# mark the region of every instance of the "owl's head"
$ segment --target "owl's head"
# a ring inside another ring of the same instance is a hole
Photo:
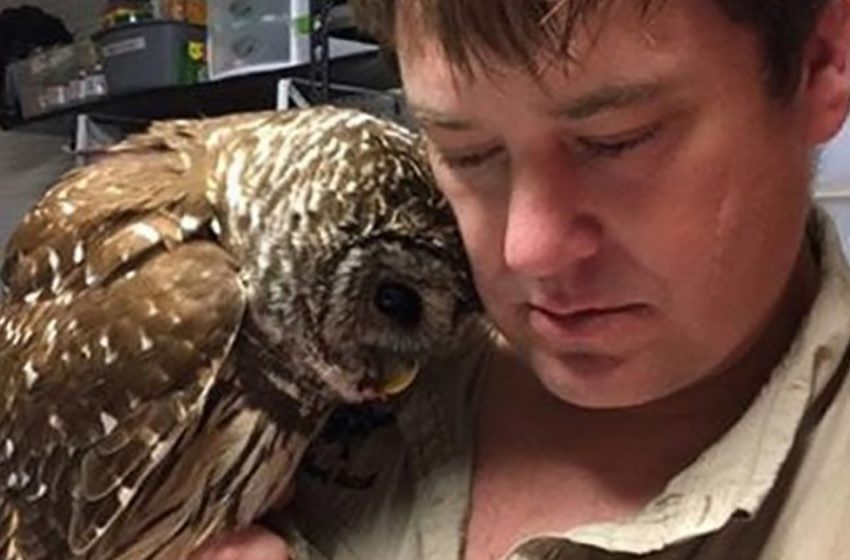
[[[400,392],[413,382],[425,362],[449,350],[462,342],[466,330],[479,308],[459,240],[450,228],[434,219],[437,215],[431,215],[431,227],[421,231],[399,231],[390,223],[340,249],[325,262],[324,285],[312,292],[321,303],[312,316],[311,326],[314,330],[315,372],[345,400],[351,402],[388,396]],[[428,224],[423,209],[421,226]],[[439,208],[429,208],[428,213],[440,212]]]
[[[263,199],[276,200],[270,208],[259,210],[263,231],[254,241],[246,240],[256,258],[251,309],[256,323],[292,357],[294,366],[319,379],[344,401],[356,402],[398,393],[413,380],[424,362],[456,345],[475,320],[480,308],[454,216],[435,186],[419,137],[404,128],[354,110],[323,108],[300,112],[294,119],[301,124],[288,131],[285,169],[292,170],[285,182],[275,185]]]

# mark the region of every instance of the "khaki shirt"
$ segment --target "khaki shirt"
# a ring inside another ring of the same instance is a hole
[[[618,522],[586,525],[558,534],[541,535],[515,544],[509,560],[598,560],[635,557],[663,560],[850,560],[850,383],[845,382],[850,334],[850,273],[833,226],[823,211],[816,211],[810,230],[820,254],[821,289],[788,352],[750,408],[729,431],[675,478],[636,516]],[[294,549],[296,560],[455,560],[461,557],[471,483],[474,409],[478,372],[486,370],[487,344],[449,366],[435,366],[396,408],[361,407],[337,415],[307,457],[299,475],[297,496],[289,519],[277,524]]]

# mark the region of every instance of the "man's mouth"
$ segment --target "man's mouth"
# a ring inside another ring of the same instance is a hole
[[[624,335],[643,322],[650,314],[650,306],[643,304],[631,304],[575,307],[564,309],[555,309],[544,306],[529,305],[529,317],[533,329],[546,338],[553,341],[585,340]]]
[[[566,321],[579,321],[590,318],[629,312],[639,311],[646,308],[646,305],[635,303],[631,304],[615,305],[587,306],[580,307],[576,306],[562,310],[545,306],[530,305],[531,309],[544,313],[554,318]]]

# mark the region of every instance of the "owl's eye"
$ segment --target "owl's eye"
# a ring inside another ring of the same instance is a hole
[[[374,296],[374,306],[382,313],[403,327],[410,328],[414,327],[419,323],[422,313],[422,300],[420,295],[413,289],[403,284],[396,282],[387,281],[379,284]]]

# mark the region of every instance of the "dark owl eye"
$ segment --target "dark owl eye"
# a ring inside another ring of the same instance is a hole
[[[413,289],[403,284],[389,281],[380,283],[375,293],[374,300],[375,307],[382,313],[402,326],[410,328],[415,326],[419,323],[422,313],[422,301],[420,295]]]

